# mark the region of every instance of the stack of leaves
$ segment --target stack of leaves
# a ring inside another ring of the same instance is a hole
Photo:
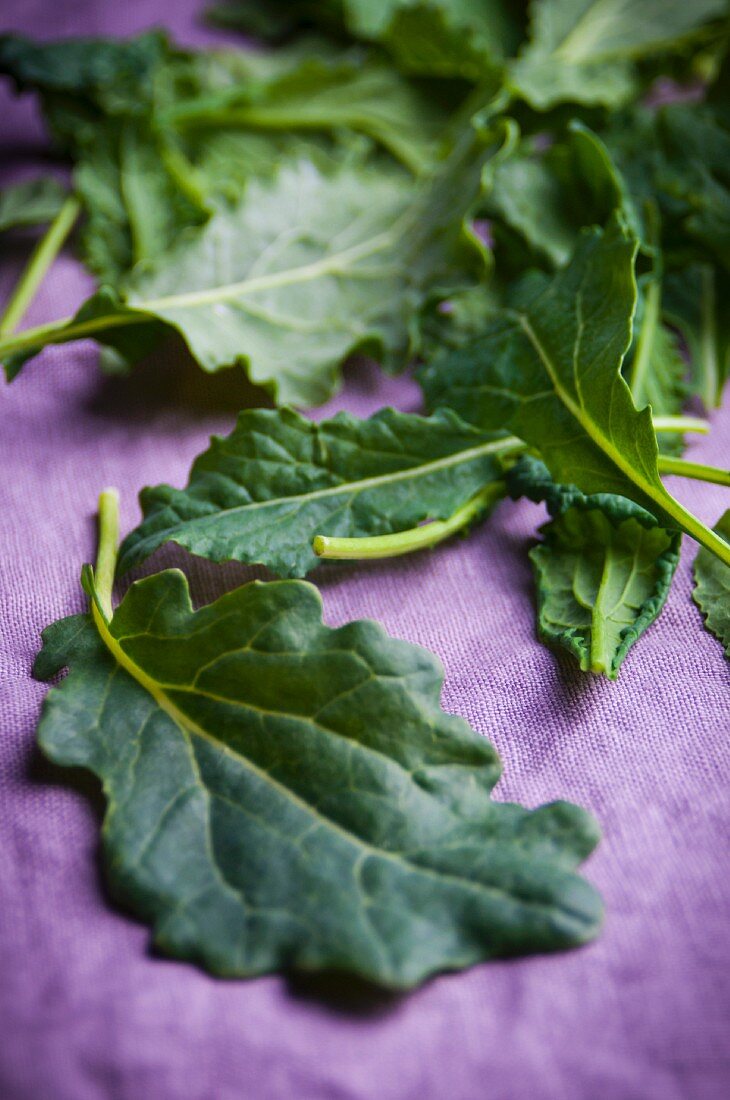
[[[284,967],[346,969],[397,989],[488,957],[575,945],[596,934],[601,904],[575,870],[596,843],[596,826],[582,810],[561,802],[532,811],[491,801],[499,764],[489,743],[439,709],[440,670],[433,657],[361,621],[333,631],[323,626],[316,590],[299,580],[326,558],[382,558],[428,548],[484,520],[505,497],[545,501],[550,517],[534,550],[539,635],[574,656],[582,670],[614,679],[633,645],[662,611],[685,533],[698,543],[695,596],[709,627],[730,653],[730,547],[727,514],[713,531],[671,494],[661,478],[668,473],[730,485],[730,473],[682,458],[687,433],[706,431],[722,393],[730,359],[730,330],[722,308],[730,282],[730,87],[725,0],[534,0],[525,7],[502,0],[326,0],[250,0],[216,7],[214,18],[259,37],[257,47],[195,53],[178,49],[159,31],[128,40],[78,40],[41,44],[13,35],[0,38],[0,72],[39,98],[54,147],[73,172],[70,191],[42,178],[0,195],[0,230],[48,223],[0,323],[0,356],[10,381],[47,345],[94,337],[105,368],[126,370],[175,332],[205,372],[242,366],[281,408],[244,410],[234,429],[195,460],[187,487],[144,488],[141,524],[117,547],[115,497],[102,494],[99,560],[82,575],[92,610],[49,628],[35,671],[47,678],[68,665],[71,675],[49,695],[38,736],[49,757],[96,771],[110,799],[105,833],[112,888],[153,926],[157,943],[220,974],[249,975]],[[428,416],[383,409],[365,421],[343,414],[316,424],[293,409],[323,403],[339,386],[341,364],[353,352],[366,352],[394,372],[416,362]],[[284,580],[248,585],[195,612],[182,573],[172,570],[135,582],[114,612],[112,581],[170,542],[207,559],[263,564]],[[99,287],[75,315],[18,332],[26,306],[80,213],[79,247]],[[658,105],[657,78],[672,77],[677,103]]]

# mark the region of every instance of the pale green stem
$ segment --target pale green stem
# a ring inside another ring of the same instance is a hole
[[[0,324],[0,336],[8,335],[17,328],[46,273],[61,249],[78,216],[80,209],[79,200],[69,195],[46,232],[34,249],[22,275],[13,292],[5,308]]]
[[[716,303],[715,278],[713,269],[708,266],[702,270],[701,312],[700,327],[700,359],[702,366],[702,390],[701,397],[706,409],[719,407],[722,397],[719,385],[719,369],[717,353],[717,339],[715,313]]]
[[[654,416],[652,420],[654,429],[657,434],[681,434],[685,433],[708,434],[710,430],[710,423],[701,417],[681,416]]]
[[[112,595],[119,541],[119,494],[115,488],[107,488],[99,495],[98,512],[99,542],[96,566],[94,574],[96,593],[99,606],[107,622],[111,619],[113,614]]]
[[[645,295],[643,316],[635,353],[630,371],[629,384],[635,404],[640,407],[645,404],[644,395],[646,376],[648,372],[654,335],[659,320],[661,304],[661,289],[658,281],[653,281],[648,288]]]
[[[665,474],[672,474],[730,487],[730,471],[693,462],[669,456],[660,455],[658,460],[659,472]]]
[[[354,538],[340,538],[317,535],[313,541],[313,550],[319,557],[327,559],[352,559],[356,560],[388,558],[402,555],[434,546],[470,524],[505,493],[505,485],[501,481],[488,484],[446,520],[438,520],[401,532],[381,536]]]

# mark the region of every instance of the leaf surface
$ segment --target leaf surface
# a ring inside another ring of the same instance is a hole
[[[417,187],[402,173],[349,164],[334,172],[322,171],[310,161],[283,164],[275,180],[251,180],[242,203],[231,211],[221,210],[193,239],[183,241],[152,271],[137,270],[128,281],[125,299],[92,299],[84,309],[94,320],[81,327],[77,319],[5,342],[11,376],[44,345],[90,335],[119,350],[134,361],[134,329],[157,321],[180,333],[203,370],[212,371],[246,362],[251,380],[274,391],[279,402],[311,406],[322,402],[336,389],[341,361],[358,348],[382,355],[386,368],[399,369],[418,348],[418,315],[428,301],[445,299],[457,288],[480,281],[488,267],[488,254],[465,223],[480,191],[483,166],[500,149],[501,136],[471,133],[438,172]]]
[[[698,0],[691,4],[678,0],[532,0],[530,40],[510,69],[510,80],[514,90],[536,109],[545,110],[565,101],[616,108],[630,100],[638,89],[633,61],[661,52],[679,48],[709,21],[726,15],[725,0]]]
[[[570,947],[596,935],[601,906],[593,889],[573,872],[597,842],[596,826],[584,811],[564,802],[529,811],[490,799],[500,769],[494,748],[463,721],[440,710],[441,668],[428,652],[388,637],[374,622],[358,622],[333,630],[322,625],[320,599],[312,586],[292,581],[247,585],[197,611],[192,610],[185,578],[170,570],[133,585],[108,625],[100,611],[63,620],[46,630],[35,672],[46,679],[68,664],[71,674],[47,698],[39,731],[41,748],[57,764],[86,766],[101,778],[109,804],[103,831],[107,870],[114,893],[153,926],[156,945],[224,976],[251,976],[285,968],[345,970],[393,988],[409,988],[439,970],[462,968],[492,957]],[[85,582],[95,598],[90,571]]]
[[[702,547],[696,557],[694,567],[695,586],[693,592],[693,598],[704,617],[706,626],[718,639],[724,647],[726,656],[730,657],[730,568]],[[724,513],[714,530],[730,543],[730,509]]]
[[[562,646],[578,660],[581,669],[615,679],[630,649],[659,614],[664,605],[678,563],[681,533],[661,528],[650,514],[625,498],[605,494],[585,495],[570,487],[555,485],[541,461],[524,457],[513,470],[509,483],[512,496],[525,495],[535,501],[546,500],[552,520],[539,529],[544,540],[529,552],[536,576],[539,634],[545,642]]]
[[[419,376],[430,408],[449,406],[469,421],[485,429],[501,427],[512,431],[540,453],[556,481],[575,485],[586,493],[609,493],[629,498],[654,515],[663,525],[683,528],[701,541],[709,534],[665,489],[657,471],[657,444],[648,406],[637,412],[620,368],[631,341],[636,292],[633,268],[636,241],[616,221],[605,231],[585,232],[569,265],[537,288],[539,292],[503,312],[481,337],[425,367]]]
[[[264,564],[282,576],[302,576],[319,563],[311,544],[317,534],[341,537],[379,535],[408,529],[428,519],[446,519],[501,473],[498,456],[506,447],[494,433],[477,431],[446,411],[427,419],[386,409],[363,421],[342,412],[331,420],[315,424],[291,410],[255,410],[242,412],[231,435],[212,439],[211,447],[195,460],[187,487],[183,491],[164,485],[142,491],[143,523],[124,540],[119,561],[121,572],[138,564],[164,542],[173,541],[196,554],[218,561],[231,560]]]

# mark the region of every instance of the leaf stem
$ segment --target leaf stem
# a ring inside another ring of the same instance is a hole
[[[96,566],[94,574],[96,590],[99,606],[107,622],[111,619],[113,614],[112,595],[119,541],[119,494],[115,488],[107,488],[99,495],[98,510],[99,542]]]
[[[659,434],[681,434],[688,432],[699,434],[709,434],[710,428],[709,422],[702,418],[681,415],[677,416],[667,415],[663,416],[653,416],[652,421],[655,432]]]
[[[658,466],[660,473],[671,474],[704,481],[730,487],[730,471],[689,461],[676,457],[660,455],[658,459]]]
[[[313,541],[313,549],[317,556],[326,559],[351,559],[355,560],[388,558],[402,555],[434,546],[468,525],[504,495],[506,489],[505,482],[497,481],[486,486],[446,520],[436,520],[405,531],[381,536],[353,538],[340,538],[317,535]]]
[[[46,273],[60,251],[78,216],[80,209],[80,203],[74,195],[67,198],[46,232],[34,248],[26,267],[5,308],[0,324],[0,336],[8,335],[16,329],[26,311]]]

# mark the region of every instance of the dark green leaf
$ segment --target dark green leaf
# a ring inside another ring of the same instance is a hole
[[[665,282],[664,309],[667,320],[680,331],[689,348],[692,377],[691,390],[701,398],[708,410],[721,404],[723,387],[730,371],[730,319],[725,305],[730,296],[730,278],[726,273],[707,264],[694,264],[667,275]]]
[[[481,432],[464,424],[448,411],[427,419],[386,409],[363,421],[341,412],[332,420],[314,423],[287,409],[279,411],[254,410],[241,413],[235,430],[226,438],[213,438],[210,449],[195,459],[187,489],[177,490],[164,484],[141,492],[144,522],[126,538],[120,552],[120,570],[136,566],[164,542],[173,541],[194,553],[217,561],[230,560],[263,563],[282,576],[303,576],[319,562],[311,545],[316,534],[343,537],[378,535],[409,529],[428,519],[445,519],[502,472],[496,456],[505,449],[492,433]]]
[[[695,586],[693,593],[693,599],[703,614],[707,628],[716,636],[724,647],[726,656],[730,657],[730,567],[718,560],[716,556],[701,548],[696,558],[694,566]],[[724,513],[714,530],[729,543],[730,541],[730,509]]]
[[[312,586],[294,581],[247,585],[194,613],[183,574],[170,570],[133,585],[108,625],[100,611],[60,621],[46,631],[35,672],[46,679],[68,664],[71,675],[48,696],[39,730],[41,748],[56,763],[87,767],[101,778],[109,804],[104,829],[107,870],[114,894],[154,927],[155,943],[171,955],[198,962],[216,974],[244,977],[290,968],[349,971],[392,988],[410,988],[437,971],[466,967],[493,957],[564,948],[590,940],[598,930],[602,908],[594,890],[574,872],[598,840],[596,825],[583,810],[563,802],[530,811],[490,799],[500,766],[490,742],[438,707],[442,670],[429,652],[388,637],[376,623],[358,621],[335,630],[322,626],[320,597]]]
[[[264,0],[239,0],[233,3],[215,5],[212,16],[229,26],[237,25],[246,31],[277,38],[302,26],[317,23],[326,31],[345,32],[356,38],[380,44],[392,54],[397,64],[406,72],[481,80],[489,69],[516,49],[522,34],[521,14],[514,6],[500,0],[369,0]]]
[[[581,228],[594,225],[605,225],[614,213],[619,212],[638,234],[639,219],[626,186],[602,141],[581,123],[572,123],[566,138],[552,145],[547,152],[535,149],[532,142],[526,141],[518,152],[502,159],[493,174],[493,183],[486,200],[488,214],[503,220],[512,230],[521,235],[542,261],[559,267],[568,260],[576,245]]]
[[[665,603],[678,561],[681,537],[679,532],[662,529],[650,514],[625,498],[604,494],[587,496],[572,487],[555,485],[543,463],[524,457],[511,472],[509,483],[512,496],[525,495],[535,501],[546,500],[552,520],[540,529],[544,541],[530,552],[536,576],[538,607],[538,629],[544,641],[564,647],[577,658],[580,668],[615,679],[628,651],[658,615]]]
[[[657,468],[657,446],[649,408],[637,412],[620,368],[631,341],[636,292],[633,268],[636,241],[616,222],[605,231],[595,230],[585,233],[569,265],[548,280],[543,290],[508,310],[472,343],[433,362],[420,372],[429,408],[450,407],[483,429],[507,428],[539,451],[555,480],[577,486],[586,493],[606,492],[630,498],[653,514],[663,525],[682,528],[699,540],[718,545],[709,531],[664,489]]]
[[[153,31],[125,41],[113,38],[79,38],[40,43],[12,34],[0,36],[0,74],[10,76],[19,91],[35,90],[47,100],[60,96],[63,103],[70,101],[107,114],[142,115],[148,113],[154,92],[154,76],[159,64],[171,54],[166,36],[162,32]]]
[[[66,190],[58,181],[51,177],[42,177],[9,187],[0,193],[0,232],[13,228],[41,225],[51,222],[61,209],[67,194]]]

